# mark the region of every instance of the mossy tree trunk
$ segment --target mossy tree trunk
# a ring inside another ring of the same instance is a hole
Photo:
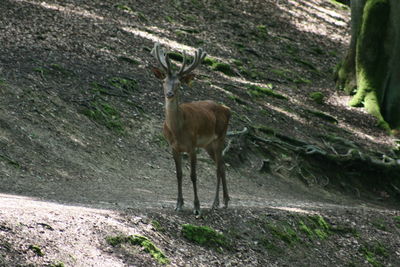
[[[400,11],[400,0],[353,0],[351,3],[351,40],[349,49],[347,55],[336,72],[337,85],[342,88],[348,93],[355,93],[349,104],[356,107],[364,106],[369,113],[375,116],[378,120],[378,125],[386,129],[400,129]]]

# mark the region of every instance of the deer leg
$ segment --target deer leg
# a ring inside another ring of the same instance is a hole
[[[219,146],[215,154],[216,158],[217,172],[218,181],[217,186],[217,190],[218,190],[219,183],[220,181],[222,182],[223,196],[224,204],[224,208],[227,208],[229,200],[230,200],[227,187],[225,171],[225,165],[222,154],[223,147],[221,146],[220,148]],[[218,197],[218,193],[220,192],[217,191],[217,195],[216,198]]]
[[[220,208],[219,207],[219,194],[220,180],[221,182],[220,177],[218,173],[218,167],[217,168],[217,179],[216,192],[215,197],[213,203],[211,207],[212,210]],[[206,148],[206,152],[207,151],[209,155],[213,160],[216,164],[218,166],[218,165],[216,157],[215,149],[212,144],[211,146]]]
[[[229,200],[230,200],[227,187],[225,169],[225,164],[222,155],[222,151],[221,151],[218,158],[219,158],[217,161],[217,172],[219,177],[218,179],[222,181],[223,195],[224,204],[224,208],[227,208]]]
[[[196,151],[192,151],[190,154],[191,173],[191,178],[193,186],[194,194],[194,211],[193,211],[195,215],[200,215],[200,204],[197,193],[197,186],[196,167],[196,162],[197,160]]]
[[[177,211],[181,211],[184,204],[184,202],[182,190],[182,162],[181,155],[178,151],[174,150],[172,151],[176,169],[177,178],[178,190],[178,195],[177,202],[175,210]]]

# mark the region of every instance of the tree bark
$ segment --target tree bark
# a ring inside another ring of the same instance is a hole
[[[400,0],[353,0],[351,3],[351,40],[348,52],[340,67],[337,69],[336,78],[337,85],[349,94],[356,92],[349,104],[356,107],[364,106],[368,112],[377,118],[379,126],[387,130],[392,129],[400,129],[400,15]]]

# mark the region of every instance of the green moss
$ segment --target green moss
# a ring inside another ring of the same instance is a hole
[[[110,85],[123,90],[127,92],[134,92],[138,87],[136,80],[129,78],[115,77],[113,77],[108,79],[108,82]]]
[[[277,98],[279,99],[283,99],[287,100],[287,97],[275,92],[272,88],[272,85],[270,84],[266,86],[268,87],[264,87],[253,85],[246,86],[249,90],[250,95],[255,97],[259,97],[263,95],[265,95]]]
[[[247,105],[248,103],[243,99],[233,94],[229,94],[231,95],[228,95],[228,99],[229,98],[234,101],[238,103],[239,104],[243,105]]]
[[[382,219],[378,219],[373,221],[372,220],[372,225],[376,227],[378,229],[382,231],[386,231],[387,232],[388,230],[386,222]]]
[[[165,230],[165,228],[161,225],[159,221],[155,220],[153,220],[152,219],[151,224],[154,228],[156,230],[160,232],[164,232]]]
[[[258,125],[254,126],[255,129],[265,134],[270,136],[274,136],[276,133],[275,129],[267,127],[263,125]]]
[[[30,244],[29,249],[33,251],[36,255],[41,257],[44,256],[44,253],[40,247],[41,246],[35,245],[31,245]]]
[[[108,103],[101,101],[93,101],[89,103],[89,107],[83,110],[82,113],[94,121],[106,127],[111,130],[113,130],[121,134],[124,130],[119,111]]]
[[[270,240],[266,238],[261,238],[263,239],[259,240],[261,246],[265,248],[270,253],[274,255],[281,255],[286,251],[275,244],[275,240]]]
[[[121,56],[117,58],[120,60],[126,62],[133,65],[138,65],[139,63],[138,61],[129,57]]]
[[[397,227],[400,228],[400,216],[395,216],[394,219],[394,221]]]
[[[220,62],[216,62],[218,63],[213,63],[212,67],[211,65],[212,70],[221,72],[228,76],[236,76],[235,72],[234,71],[229,64]]]
[[[106,239],[107,243],[114,247],[123,244],[128,244],[135,245],[139,246],[143,248],[145,252],[149,253],[159,264],[166,264],[170,263],[170,261],[159,248],[154,245],[148,238],[140,235],[132,235],[128,236],[120,235],[116,235],[118,236],[114,236],[106,237]]]
[[[121,10],[129,12],[133,12],[132,8],[129,7],[129,6],[121,4],[119,4],[115,5],[116,8]]]
[[[310,80],[305,78],[299,77],[293,80],[293,82],[297,84],[310,84],[313,82]]]
[[[223,247],[227,248],[229,245],[227,238],[222,234],[209,227],[205,226],[197,226],[190,224],[183,224],[182,227],[182,235],[189,240],[197,244],[210,247]]]
[[[311,92],[313,93],[309,93],[311,94],[309,95],[312,100],[319,104],[323,104],[324,97],[325,97],[323,93],[319,92]]]
[[[331,225],[328,223],[326,221],[322,216],[318,215],[311,215],[313,216],[308,216],[300,217],[301,219],[298,226],[300,231],[304,232],[309,238],[325,239],[331,235]]]
[[[65,267],[65,264],[62,262],[58,262],[50,264],[50,267]]]
[[[293,245],[301,241],[299,237],[294,229],[287,225],[281,225],[279,226],[271,224],[267,224],[266,227],[269,232],[276,238],[281,240],[289,245]]]
[[[262,39],[266,39],[269,35],[268,34],[267,27],[264,25],[257,25],[256,28],[256,32],[255,32],[258,37]]]
[[[4,161],[5,162],[18,169],[21,168],[21,164],[15,160],[5,155],[0,154],[0,160]]]
[[[173,51],[171,51],[167,53],[170,59],[181,62],[183,61],[183,55],[181,53]]]
[[[210,57],[206,56],[203,60],[202,64],[208,65],[211,66],[217,63],[218,63],[217,59]]]
[[[43,76],[43,77],[52,75],[55,76],[60,76],[69,77],[74,76],[74,73],[59,64],[54,64],[56,63],[45,66],[42,66],[33,68],[33,70]]]
[[[352,99],[349,104],[352,106],[358,107],[363,105],[369,113],[376,117],[378,121],[378,125],[384,129],[389,130],[389,126],[385,121],[381,113],[380,104],[384,95],[384,85],[386,81],[386,75],[388,67],[387,63],[389,59],[384,46],[386,42],[382,41],[386,39],[386,31],[381,31],[387,27],[390,9],[388,0],[371,0],[366,2],[363,13],[363,18],[359,35],[357,40],[356,61],[357,93]]]
[[[314,234],[313,230],[302,221],[300,221],[299,224],[299,230],[303,232],[309,237],[310,237],[310,238],[314,236]]]
[[[385,258],[389,256],[389,254],[387,250],[384,246],[384,245],[379,242],[376,242],[372,244],[367,244],[360,247],[360,252],[364,254],[365,258],[371,265],[375,267],[379,267],[384,266],[378,259],[378,257],[380,257]]]
[[[338,120],[332,116],[323,112],[316,110],[306,110],[307,112],[324,120],[331,123],[337,124],[338,122]]]

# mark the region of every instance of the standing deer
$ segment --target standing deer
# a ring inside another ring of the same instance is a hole
[[[189,66],[186,66],[186,54],[184,53],[182,65],[178,72],[172,70],[172,66],[170,60],[158,43],[156,43],[151,53],[156,59],[162,70],[153,67],[153,72],[158,79],[163,80],[163,87],[165,99],[165,119],[163,129],[163,133],[171,147],[176,169],[178,189],[178,196],[175,210],[181,211],[184,204],[182,189],[182,166],[181,153],[185,152],[189,154],[191,170],[190,176],[193,184],[194,196],[194,214],[200,215],[200,204],[197,193],[196,174],[196,148],[200,147],[204,148],[216,164],[217,168],[217,178],[216,193],[212,207],[213,210],[219,207],[219,192],[220,182],[222,182],[224,207],[228,206],[229,197],[227,187],[225,173],[225,168],[222,154],[226,134],[231,113],[229,108],[225,106],[209,100],[203,101],[198,101],[180,104],[179,96],[181,83],[189,83],[194,77],[193,70],[199,65],[206,55],[202,49],[198,49],[195,53],[193,61]]]

